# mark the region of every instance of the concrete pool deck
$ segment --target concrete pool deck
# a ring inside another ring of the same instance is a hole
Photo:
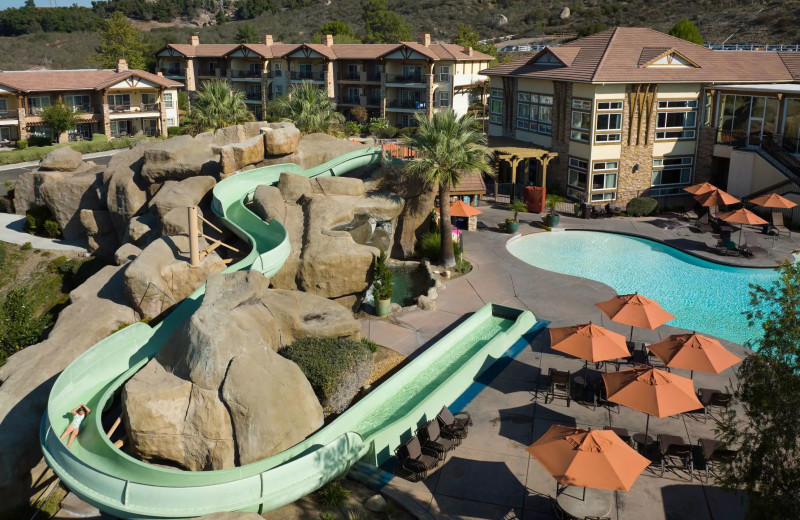
[[[547,497],[555,493],[555,480],[523,450],[555,423],[597,428],[612,426],[627,428],[631,434],[644,430],[646,415],[627,408],[592,408],[574,400],[568,408],[563,399],[544,404],[545,375],[551,367],[575,372],[583,367],[583,361],[549,350],[549,336],[546,331],[535,336],[527,347],[492,380],[466,407],[475,420],[468,439],[450,455],[442,468],[422,483],[411,483],[394,477],[390,483],[393,493],[413,502],[416,510],[437,518],[550,518],[553,512]],[[496,232],[496,222],[505,219],[509,212],[482,206],[481,230],[464,233],[465,253],[475,268],[468,275],[446,282],[446,288],[440,292],[436,311],[407,310],[391,319],[363,318],[362,333],[375,341],[411,356],[469,313],[490,301],[533,311],[539,320],[547,320],[554,327],[593,321],[627,336],[631,328],[609,321],[593,304],[614,296],[614,290],[604,284],[534,268],[511,255],[504,246],[510,235]],[[619,520],[696,518],[701,519],[743,519],[747,508],[738,498],[714,486],[699,481],[702,472],[695,470],[693,482],[685,470],[669,471],[660,479],[658,466],[651,466],[640,476],[629,493],[616,493],[611,518]],[[623,231],[667,241],[690,238],[699,244],[714,237],[683,237],[646,219],[618,218],[586,221],[562,216],[562,227]],[[666,433],[682,435],[688,443],[696,445],[699,438],[714,438],[713,419],[704,424],[702,414],[685,414],[664,419],[650,418],[650,434]],[[694,373],[695,387],[724,389],[735,377],[732,368],[718,375]],[[652,342],[684,330],[664,325],[655,331],[634,330],[634,340]],[[784,236],[777,240],[771,263],[798,247]],[[538,215],[520,215],[522,233],[540,231],[528,222],[539,221]],[[741,356],[748,352],[743,347],[723,340],[727,348]],[[731,263],[748,260],[726,256],[720,259]],[[688,377],[688,371],[672,371]]]

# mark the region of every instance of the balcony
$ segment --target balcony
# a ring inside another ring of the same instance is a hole
[[[347,71],[349,72],[344,72],[342,75],[342,80],[351,81],[361,81],[362,76],[361,72],[351,72]]]
[[[200,77],[222,77],[222,78],[226,77],[226,70],[217,68],[212,69],[210,68],[200,68],[198,75]]]
[[[367,106],[380,106],[381,104],[381,98],[380,96],[377,96],[373,97],[369,97],[366,102]]]
[[[291,80],[296,81],[325,81],[325,72],[323,71],[318,72],[308,71],[291,71],[290,76]]]
[[[393,100],[388,102],[388,108],[422,110],[426,108],[427,104],[425,101],[409,100]]]
[[[343,96],[341,103],[343,104],[347,104],[360,105],[361,100],[361,96]]]
[[[405,84],[414,83],[427,83],[428,79],[431,75],[413,74],[402,74],[398,75],[387,75],[387,83],[401,83]]]
[[[256,101],[261,101],[262,99],[262,92],[260,91],[255,92],[251,91],[247,91],[245,95],[245,99],[247,100]]]
[[[184,78],[186,73],[186,68],[166,67],[160,67],[156,68],[157,72],[161,72],[165,77],[177,77]]]
[[[18,112],[15,110],[2,110],[4,111],[0,111],[0,119],[18,119]]]
[[[228,69],[228,76],[232,79],[260,79],[262,74],[259,70],[242,70]]]
[[[72,108],[75,113],[86,113],[90,114],[93,113],[93,107],[89,104],[78,104],[76,105],[71,105]]]
[[[147,104],[134,104],[108,105],[109,110],[112,114],[146,112],[160,112],[160,103],[149,103]]]
[[[267,78],[272,79],[278,78],[282,78],[283,76],[283,71],[281,70],[272,70],[274,71],[269,71],[267,74]]]

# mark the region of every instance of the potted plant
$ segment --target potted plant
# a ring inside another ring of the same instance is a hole
[[[545,203],[548,213],[543,218],[544,225],[551,228],[553,227],[557,227],[560,219],[560,217],[556,212],[556,207],[565,200],[562,196],[554,194],[546,195]]]
[[[527,207],[524,202],[520,200],[516,200],[507,206],[507,210],[512,211],[513,213],[513,219],[510,218],[506,220],[506,229],[509,233],[513,233],[517,232],[519,226],[518,215],[521,212],[527,212]]]
[[[382,248],[375,264],[373,287],[373,295],[375,306],[376,314],[382,317],[388,315],[393,291],[392,274],[386,264],[387,258],[387,254]]]

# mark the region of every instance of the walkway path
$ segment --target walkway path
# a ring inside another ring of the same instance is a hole
[[[530,346],[500,372],[467,406],[475,423],[467,440],[451,454],[441,469],[424,482],[413,484],[395,477],[389,485],[415,502],[418,507],[439,518],[549,518],[553,511],[547,497],[555,492],[555,481],[523,450],[555,423],[597,428],[610,425],[626,428],[632,433],[644,430],[646,415],[625,408],[608,410],[589,406],[573,401],[568,408],[562,399],[544,404],[544,376],[551,367],[574,372],[583,367],[583,361],[549,350],[549,336],[546,331],[530,339]],[[515,258],[504,248],[509,236],[485,228],[464,234],[465,252],[475,268],[466,276],[446,283],[447,288],[440,292],[436,311],[407,310],[396,317],[395,323],[375,318],[364,319],[362,328],[373,340],[409,354],[451,326],[457,319],[490,301],[531,310],[541,320],[547,320],[555,327],[592,321],[627,335],[631,328],[608,321],[593,304],[611,297],[616,293],[604,284],[538,269]],[[612,518],[621,520],[682,518],[705,519],[743,519],[746,507],[715,486],[700,484],[697,471],[691,483],[686,472],[679,470],[659,478],[657,466],[646,470],[629,493],[617,493]],[[701,437],[713,438],[713,421],[704,424],[702,414],[685,414],[676,418],[650,419],[650,432],[681,434],[692,445]],[[721,375],[694,374],[695,387],[723,388],[734,375],[730,369]],[[634,340],[652,342],[681,330],[665,325],[655,332],[636,330]],[[637,230],[657,233],[658,226],[630,219],[606,219],[603,224],[616,220]],[[484,225],[493,227],[507,213],[489,209],[483,217]],[[723,341],[733,351],[744,355],[745,348]],[[523,223],[521,229],[534,231],[533,227]]]
[[[10,214],[0,213],[0,241],[20,245],[30,242],[32,247],[36,249],[56,251],[67,251],[72,252],[89,253],[84,245],[77,241],[73,241],[56,240],[32,235],[24,231],[25,216]]]

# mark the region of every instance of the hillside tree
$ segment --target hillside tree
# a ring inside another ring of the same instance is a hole
[[[95,63],[101,68],[115,68],[119,59],[126,59],[129,68],[143,70],[147,68],[147,60],[148,46],[142,39],[141,33],[133,27],[129,19],[120,12],[114,12],[108,19],[99,33],[100,43],[96,50],[96,54],[89,58],[91,62]]]
[[[234,38],[234,42],[240,44],[250,44],[259,43],[259,37],[258,33],[252,25],[247,24],[243,24],[238,27],[236,36]]]
[[[763,336],[749,346],[757,352],[745,358],[738,370],[739,382],[733,389],[734,402],[717,427],[718,438],[727,446],[739,450],[734,460],[721,465],[719,482],[725,489],[746,491],[749,501],[749,518],[781,519],[786,518],[800,518],[800,497],[796,491],[800,485],[800,416],[797,412],[800,407],[800,265],[786,262],[779,267],[779,279],[769,287],[751,286],[751,310],[746,313],[749,325],[754,326],[756,321],[761,322]]]
[[[370,43],[396,43],[400,41],[410,41],[412,37],[411,29],[406,22],[404,17],[400,14],[394,11],[389,10],[387,0],[365,0],[362,6],[362,16],[365,26],[365,42]]]
[[[462,23],[458,26],[456,35],[454,38],[453,43],[466,47],[470,47],[479,52],[487,54],[495,58],[492,64],[496,63],[498,54],[497,47],[490,43],[479,43],[480,35],[469,25]]]
[[[700,45],[703,45],[703,39],[696,25],[690,20],[685,18],[677,22],[670,30],[668,34],[675,37]]]
[[[78,122],[78,117],[73,107],[65,104],[60,100],[56,100],[50,105],[44,108],[41,113],[42,123],[52,129],[56,142],[59,142],[61,134],[75,128]]]
[[[361,43],[361,41],[355,34],[348,24],[341,21],[335,20],[324,23],[320,28],[319,32],[315,33],[312,38],[312,42],[317,43],[322,43],[325,35],[332,35],[335,43],[340,44],[357,43]]]

